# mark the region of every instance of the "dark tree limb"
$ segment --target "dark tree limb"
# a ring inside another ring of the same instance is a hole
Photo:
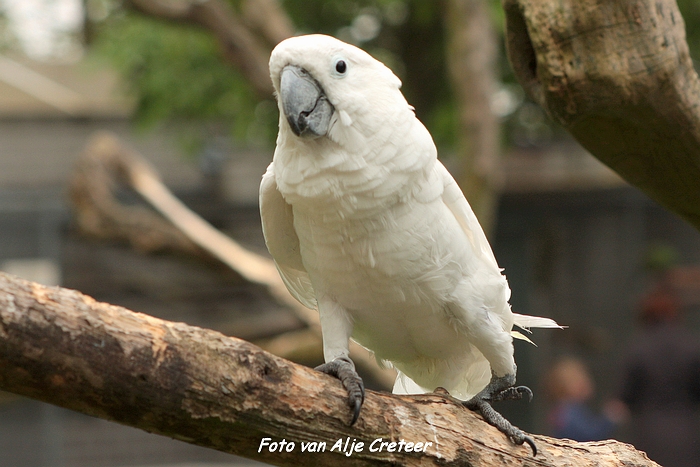
[[[359,420],[352,428],[348,424],[351,415],[344,390],[336,379],[274,356],[245,341],[181,323],[168,322],[94,300],[73,290],[49,288],[0,273],[0,389],[191,443],[283,466],[309,465],[326,466],[411,465],[540,466],[657,466],[630,446],[614,441],[583,443],[534,436],[541,453],[534,459],[527,447],[511,445],[502,434],[475,415],[447,397],[437,395],[397,396],[369,391]],[[369,445],[375,440],[433,443],[422,453],[370,452]],[[292,452],[258,452],[263,438],[296,443]],[[340,438],[365,442],[362,451],[349,455],[330,449]],[[327,442],[326,452],[301,452],[301,442]]]
[[[247,27],[237,13],[223,0],[204,0],[200,1],[186,0],[177,1],[163,0],[129,0],[125,3],[133,9],[153,17],[201,26],[211,32],[216,38],[227,61],[240,70],[261,98],[268,98],[272,96],[273,88],[269,77],[268,66],[270,47]],[[285,25],[279,17],[279,11],[269,2],[264,2],[268,12],[278,14],[272,17],[280,28]],[[278,31],[274,40],[290,32],[289,30]]]
[[[259,36],[265,40],[270,48],[270,50],[283,40],[294,35],[295,29],[291,20],[280,4],[279,0],[244,0],[241,5],[242,16],[245,23],[251,31],[257,32]]]
[[[531,0],[504,0],[509,57],[518,79],[530,96],[595,156],[632,184],[700,229],[700,82],[692,64],[685,38],[684,22],[674,0],[566,0],[554,2]]]

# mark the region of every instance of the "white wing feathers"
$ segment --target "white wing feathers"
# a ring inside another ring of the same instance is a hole
[[[294,229],[292,208],[283,198],[277,187],[274,174],[274,163],[271,163],[263,176],[260,188],[260,207],[263,232],[267,246],[274,259],[283,281],[294,297],[304,305],[312,309],[318,309],[313,287],[310,278],[303,265],[299,248],[299,240]],[[476,217],[458,185],[443,165],[437,161],[437,167],[444,186],[443,200],[454,215],[472,244],[475,252],[479,253],[497,269],[497,263],[489,243]],[[514,324],[528,332],[531,327],[544,328],[563,328],[551,319],[514,313]],[[528,338],[517,332],[513,332],[514,337],[529,341]]]
[[[437,165],[444,187],[444,191],[442,196],[443,200],[457,220],[474,247],[474,251],[481,254],[491,261],[496,268],[498,268],[496,260],[489,243],[472,209],[460,188],[454,179],[442,163],[438,161]]]
[[[482,254],[487,260],[491,261],[494,267],[498,268],[497,262],[489,243],[473,211],[453,177],[442,164],[437,162],[444,186],[443,200],[456,218],[465,233],[473,245],[475,251]],[[530,328],[564,328],[553,320],[548,318],[513,313],[514,324],[528,333]],[[517,331],[511,331],[513,337],[533,343],[530,339]]]
[[[274,163],[270,163],[263,177],[260,187],[260,208],[263,234],[268,248],[275,261],[276,265],[285,284],[293,296],[306,307],[316,310],[317,306],[314,290],[310,278],[303,265],[300,252],[299,241],[293,225],[293,213],[292,208],[284,199],[278,189],[274,174]]]

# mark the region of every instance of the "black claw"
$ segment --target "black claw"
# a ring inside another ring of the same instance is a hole
[[[530,446],[533,452],[533,456],[536,456],[538,451],[535,443],[533,438],[523,432],[515,426],[510,425],[513,431],[510,434],[506,433],[514,444],[520,445],[527,444]],[[504,431],[500,428],[499,426],[499,430]]]
[[[527,396],[529,402],[531,402],[533,397],[533,393],[528,386],[514,386],[506,388],[499,392],[498,392],[491,397],[492,402],[493,401],[516,400],[520,400]]]
[[[528,444],[531,448],[533,452],[533,457],[537,455],[538,451],[535,443],[533,439],[529,436],[525,435],[524,439],[523,441]]]
[[[525,443],[532,447],[533,455],[537,455],[537,448],[533,439],[518,428],[513,425],[492,407],[489,403],[478,395],[470,400],[463,403],[463,405],[471,410],[479,412],[486,422],[490,424],[506,435],[514,444],[521,445]]]
[[[495,400],[505,400],[522,399],[524,395],[528,395],[528,399],[532,400],[532,392],[527,386],[509,387],[502,389],[498,389],[503,381],[495,378],[484,391],[471,399],[467,401],[461,401],[462,405],[469,409],[480,413],[486,422],[490,424],[506,435],[514,444],[519,445],[528,444],[532,450],[534,457],[538,452],[534,439],[513,425],[491,406],[490,401]],[[450,397],[449,392],[440,386],[433,393],[445,396]],[[491,395],[493,391],[496,395]]]
[[[339,379],[347,391],[349,404],[353,411],[353,417],[350,423],[352,427],[359,417],[365,394],[363,381],[356,371],[353,363],[350,359],[340,358],[314,368],[318,371],[322,372]]]
[[[463,402],[464,406],[474,411],[479,411],[486,422],[490,424],[506,435],[512,442],[518,445],[527,444],[531,447],[534,457],[537,453],[537,448],[533,439],[518,428],[514,426],[492,407],[490,401],[515,400],[519,400],[527,395],[528,399],[532,400],[532,392],[527,386],[512,386],[515,379],[509,376],[499,378],[494,376],[488,386],[479,394],[468,401]]]
[[[364,399],[356,398],[353,400],[354,408],[353,413],[353,417],[350,423],[351,426],[355,424],[355,423],[359,417],[363,400]]]

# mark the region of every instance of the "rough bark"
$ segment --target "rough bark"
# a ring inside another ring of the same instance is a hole
[[[309,465],[334,466],[339,463],[350,466],[386,465],[495,466],[535,465],[550,466],[657,466],[630,446],[614,441],[583,443],[534,436],[541,452],[534,459],[527,447],[511,445],[502,434],[444,395],[398,396],[368,391],[361,417],[352,428],[345,393],[338,380],[274,356],[249,343],[181,323],[168,322],[94,300],[73,290],[49,288],[0,273],[0,389],[181,440],[282,466]],[[370,444],[379,437],[386,441],[431,442],[423,453],[370,452]],[[292,452],[258,451],[263,440],[295,442]],[[360,452],[330,451],[338,439],[365,443]],[[301,452],[301,442],[327,442],[326,452]]]
[[[495,91],[497,50],[496,39],[488,9],[488,3],[484,0],[448,0],[444,13],[447,36],[446,57],[450,79],[457,103],[459,129],[456,149],[460,160],[456,177],[486,233],[492,231],[495,221],[498,197],[502,183],[499,164],[500,151],[499,142],[499,122],[491,110],[491,97]]]
[[[684,23],[674,0],[566,0],[554,2],[531,0],[504,0],[509,56],[517,77],[529,95],[596,157],[609,166],[629,182],[700,229],[700,83],[693,67],[685,37]]]

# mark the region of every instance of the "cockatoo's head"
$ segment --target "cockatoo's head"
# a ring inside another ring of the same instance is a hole
[[[348,143],[353,135],[366,135],[378,130],[371,128],[385,123],[382,118],[396,113],[396,109],[404,111],[409,108],[399,89],[402,83],[386,66],[361,49],[325,35],[308,35],[290,38],[277,45],[270,58],[270,73],[277,97],[280,114],[280,133],[290,131],[299,138],[308,139],[327,137],[340,144]]]

